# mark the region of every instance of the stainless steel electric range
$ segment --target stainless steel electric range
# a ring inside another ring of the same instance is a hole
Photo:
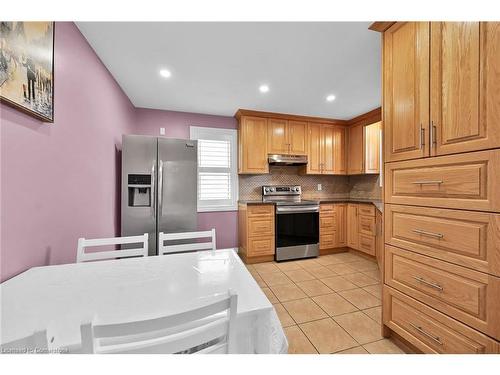
[[[263,186],[262,190],[263,202],[275,202],[275,241],[276,253],[275,257],[276,261],[316,257],[319,255],[319,201],[301,200],[301,186],[297,185],[278,185],[276,186]]]

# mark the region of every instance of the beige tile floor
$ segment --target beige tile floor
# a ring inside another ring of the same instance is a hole
[[[289,353],[299,354],[324,353],[351,354],[388,354],[405,353],[394,342],[381,336],[381,290],[379,270],[376,262],[351,252],[320,256],[319,258],[278,263],[272,262],[246,266],[275,308],[289,342]]]

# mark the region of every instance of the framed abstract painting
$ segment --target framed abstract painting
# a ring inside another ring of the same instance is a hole
[[[5,22],[1,21],[0,26],[0,100],[5,103],[45,122],[54,122],[54,42],[55,22]]]

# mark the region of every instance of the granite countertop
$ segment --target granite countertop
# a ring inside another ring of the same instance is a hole
[[[382,214],[383,212],[383,203],[381,199],[359,198],[304,198],[307,200],[315,200],[321,203],[341,203],[345,202],[362,203],[370,203],[374,205]],[[254,204],[274,204],[274,202],[265,202],[255,199],[257,200],[239,200],[238,202],[241,204],[245,204],[249,205]]]

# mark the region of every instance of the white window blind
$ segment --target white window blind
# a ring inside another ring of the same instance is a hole
[[[237,135],[236,130],[230,129],[224,129],[190,126],[190,138],[193,140],[198,140],[198,211],[220,211],[237,210],[237,205],[238,194],[237,169]]]

